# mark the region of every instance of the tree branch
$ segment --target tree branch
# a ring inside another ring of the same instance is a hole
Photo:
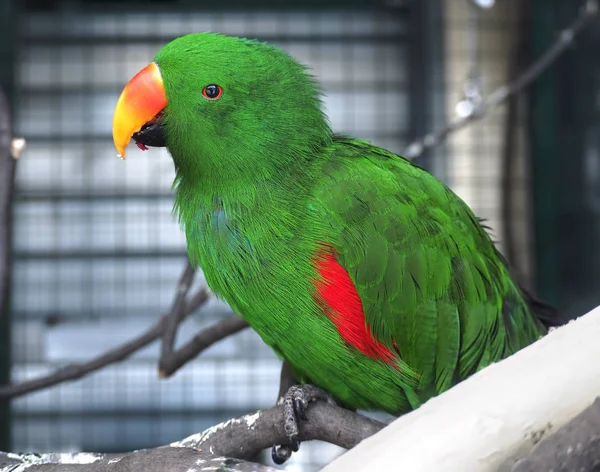
[[[515,201],[513,184],[516,173],[518,134],[519,121],[518,116],[522,95],[516,92],[507,99],[506,112],[504,117],[500,177],[501,181],[500,198],[500,203],[502,227],[502,239],[504,246],[503,253],[507,260],[517,271],[520,278],[524,272],[523,262],[516,255],[516,241],[514,229],[515,221],[513,214],[520,206]],[[530,2],[519,2],[516,9],[516,15],[518,23],[513,31],[514,41],[508,59],[508,75],[512,77],[517,75],[523,68],[526,61],[527,43],[531,21],[530,14]]]
[[[18,471],[17,467],[27,464],[27,472],[102,472],[106,471],[119,472],[142,470],[146,472],[179,471],[185,472],[191,469],[199,471],[240,471],[275,472],[276,469],[243,461],[253,457],[258,452],[275,444],[287,444],[283,423],[283,406],[277,406],[227,421],[167,446],[124,454],[112,454],[108,455],[87,453],[69,454],[20,455],[0,453],[0,472]],[[308,421],[300,423],[300,437],[302,441],[321,440],[346,448],[352,448],[364,439],[381,430],[386,425],[367,417],[327,403],[313,403],[307,411]]]
[[[556,329],[540,340],[506,359],[486,368],[412,412],[397,419],[387,427],[382,423],[327,403],[312,403],[307,412],[308,421],[300,423],[300,440],[323,440],[351,450],[324,468],[329,472],[353,470],[378,471],[393,468],[398,462],[397,444],[402,445],[402,460],[406,468],[434,470],[508,470],[512,467],[513,472],[540,472],[548,470],[593,472],[599,460],[598,442],[600,437],[600,401],[594,399],[600,388],[597,363],[588,362],[595,352],[600,329],[600,307],[566,325]],[[148,472],[167,470],[187,472],[190,468],[207,472],[211,470],[271,472],[275,470],[242,461],[273,444],[287,442],[282,420],[283,406],[276,406],[225,422],[167,446],[124,454],[64,454],[28,455],[0,454],[0,472],[84,472],[123,472],[137,470]]]
[[[487,115],[489,111],[524,89],[548,69],[573,42],[576,36],[583,31],[598,14],[598,0],[588,0],[584,6],[580,15],[565,29],[560,33],[556,42],[536,61],[518,77],[510,83],[500,87],[487,97],[467,115],[454,118],[441,130],[430,133],[410,144],[403,153],[404,158],[413,159],[422,155],[425,151],[438,145],[448,136],[473,121],[481,119]]]
[[[160,378],[166,378],[170,376],[190,360],[194,358],[201,352],[217,341],[236,333],[249,326],[248,322],[236,317],[228,318],[204,330],[179,349],[174,350],[175,339],[178,328],[182,320],[182,314],[185,303],[185,298],[191,286],[196,271],[188,261],[186,267],[178,283],[176,294],[170,313],[166,321],[166,326],[162,338],[161,352],[158,366]]]
[[[270,447],[275,444],[289,444],[284,428],[284,416],[282,404],[263,410],[222,423],[170,445],[174,447],[193,447],[205,452],[244,459],[253,457],[257,452]],[[307,412],[308,421],[299,423],[300,441],[321,440],[348,449],[356,446],[359,442],[381,430],[385,424],[349,410],[324,402],[312,403]]]

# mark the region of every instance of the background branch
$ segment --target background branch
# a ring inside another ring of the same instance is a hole
[[[501,221],[503,222],[502,229],[503,253],[511,266],[515,267],[519,277],[525,272],[523,261],[516,256],[517,244],[515,230],[515,219],[513,215],[521,205],[516,200],[513,188],[518,169],[519,113],[524,96],[519,90],[507,98],[506,111],[503,124],[504,132],[502,148],[500,175],[501,182],[500,197]],[[518,2],[516,9],[516,15],[518,23],[513,31],[514,41],[508,60],[508,76],[513,77],[520,73],[526,61],[527,51],[527,40],[529,36],[531,2]]]
[[[58,384],[66,381],[75,380],[109,365],[123,360],[156,340],[164,333],[167,320],[171,314],[162,314],[159,321],[142,334],[87,362],[70,364],[57,370],[53,373],[22,382],[0,387],[0,402]],[[201,288],[185,305],[183,318],[194,312],[208,300],[208,292],[207,288]],[[204,343],[205,349],[222,338],[215,338]],[[223,320],[215,325],[216,326],[227,320]]]
[[[4,401],[59,384],[67,381],[76,380],[88,374],[99,370],[111,364],[122,361],[153,342],[162,337],[164,346],[169,346],[165,352],[166,357],[162,359],[163,367],[159,371],[160,377],[168,377],[204,350],[226,337],[248,327],[247,322],[235,316],[224,319],[201,331],[180,349],[174,352],[172,348],[176,332],[180,323],[203,305],[209,299],[209,292],[207,288],[202,288],[186,301],[186,296],[189,291],[195,271],[188,262],[182,274],[177,287],[176,296],[170,312],[162,315],[158,321],[142,334],[84,363],[73,363],[58,369],[50,374],[13,384],[0,387],[0,401]]]
[[[573,42],[576,36],[598,15],[598,0],[588,0],[584,6],[580,15],[565,29],[561,31],[556,42],[536,61],[532,64],[518,77],[510,83],[500,87],[487,97],[466,116],[457,117],[448,123],[446,127],[439,131],[430,133],[410,144],[402,155],[409,160],[421,156],[425,151],[438,145],[452,133],[464,127],[471,122],[485,117],[488,112],[528,86],[552,65],[558,58]]]
[[[234,316],[224,319],[199,333],[191,340],[176,351],[172,353],[159,364],[159,377],[165,378],[170,376],[189,361],[194,358],[201,352],[216,342],[238,332],[243,329],[250,326],[245,320]]]
[[[6,384],[11,381],[12,335],[10,314],[11,306],[10,298],[12,279],[12,263],[11,259],[13,218],[13,205],[17,155],[12,153],[12,130],[10,105],[4,91],[6,84],[5,80],[12,70],[10,67],[8,71],[0,71],[0,384]],[[6,444],[10,444],[11,431],[10,427],[12,411],[9,404],[0,405],[0,441]],[[8,4],[8,8],[0,7],[0,10],[10,12],[11,8]],[[9,23],[1,20],[0,23]]]
[[[162,338],[160,358],[159,359],[159,370],[162,370],[162,364],[172,356],[176,335],[179,325],[182,320],[186,302],[185,301],[196,272],[188,259],[185,268],[178,282],[175,297],[169,315],[167,316],[166,323]]]

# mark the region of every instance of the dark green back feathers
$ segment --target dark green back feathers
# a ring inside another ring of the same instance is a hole
[[[396,344],[401,358],[420,373],[420,386],[425,396],[443,391],[459,380],[529,344],[545,333],[545,327],[532,313],[510,274],[506,264],[479,221],[465,203],[434,177],[407,161],[367,142],[349,138],[337,138],[330,159],[322,168],[327,182],[317,192],[331,220],[341,261],[355,282],[364,306],[365,315],[375,337],[392,349]]]

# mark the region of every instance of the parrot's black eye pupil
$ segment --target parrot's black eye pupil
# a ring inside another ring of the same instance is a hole
[[[215,100],[219,98],[220,98],[223,93],[223,89],[221,86],[214,84],[210,84],[206,86],[205,86],[202,92],[204,97],[210,100]]]

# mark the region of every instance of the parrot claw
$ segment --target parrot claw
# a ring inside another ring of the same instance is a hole
[[[271,454],[273,462],[278,465],[281,465],[287,461],[291,457],[292,453],[291,447],[287,445],[274,445],[271,450]]]
[[[297,418],[302,419],[300,420],[306,421],[307,419],[305,406],[301,400],[296,398],[295,400],[294,398],[294,408]]]
[[[289,441],[289,445],[276,445],[272,447],[271,455],[273,460],[276,464],[281,465],[290,458],[293,452],[297,452],[300,446],[298,420],[307,421],[308,419],[306,413],[309,403],[319,400],[323,400],[331,403],[335,403],[330,394],[319,388],[309,384],[291,386],[281,400],[284,407],[284,427],[285,433]]]

